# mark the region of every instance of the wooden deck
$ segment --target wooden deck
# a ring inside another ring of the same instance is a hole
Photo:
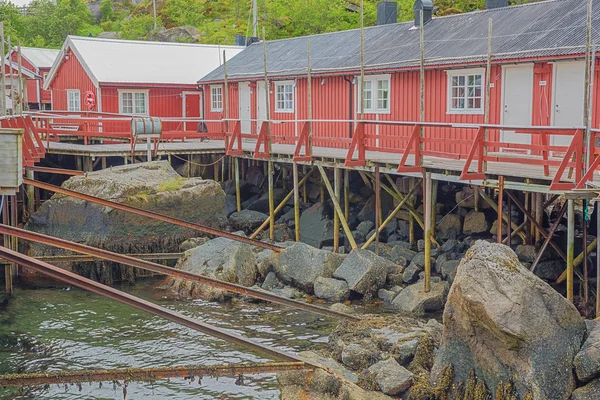
[[[515,155],[515,163],[489,161],[487,167],[487,179],[483,181],[466,181],[460,180],[460,174],[464,167],[466,161],[453,159],[429,156],[424,156],[424,167],[433,173],[434,179],[439,180],[477,184],[485,186],[497,186],[497,176],[504,176],[506,188],[539,192],[549,192],[549,186],[557,171],[557,167],[550,167],[550,172],[548,176],[544,176],[544,170],[542,166],[518,163],[519,158],[523,155]],[[60,142],[50,142],[48,153],[55,154],[96,157],[131,156],[131,149],[129,144],[94,144],[89,145]],[[181,142],[160,143],[157,152],[158,156],[166,156],[170,154],[185,155],[210,154],[220,154],[225,152],[224,142],[220,140],[212,140],[204,142],[196,140]],[[381,172],[390,173],[396,175],[419,176],[419,173],[398,173],[397,168],[402,154],[371,151],[366,151],[367,166],[350,168],[358,170],[373,171],[376,165],[380,167]],[[314,146],[312,150],[313,160],[320,162],[327,167],[343,166],[348,149],[321,147]],[[286,163],[291,162],[295,149],[295,145],[283,144],[272,144],[271,160]],[[239,157],[253,159],[256,141],[244,139],[242,146],[244,154]],[[135,146],[135,156],[146,157],[147,151],[147,143],[140,143]],[[592,183],[600,188],[600,172],[596,172]],[[414,157],[410,155],[406,164],[414,166]],[[476,173],[477,163],[473,162],[469,170]],[[563,182],[574,182],[566,173]],[[301,164],[312,164],[309,162]]]

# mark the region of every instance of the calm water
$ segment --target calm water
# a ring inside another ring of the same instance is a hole
[[[64,370],[167,366],[172,365],[202,365],[270,361],[261,356],[162,319],[80,290],[18,290],[9,306],[0,312],[0,373],[22,373]],[[229,304],[221,304],[198,301],[183,302],[165,299],[161,291],[154,288],[154,281],[140,283],[134,287],[121,287],[121,289],[187,315],[282,349],[295,352],[326,345],[328,333],[337,325],[334,320],[267,304],[251,304],[239,301]],[[153,384],[131,382],[127,389],[127,399],[278,399],[280,394],[274,374],[245,376],[243,387],[235,384],[235,378],[203,378],[201,385],[181,379],[161,380]],[[19,394],[14,390],[0,389],[0,399],[123,399],[123,389],[110,384],[86,383],[80,389],[76,386],[53,385],[49,388],[36,388],[25,394]]]

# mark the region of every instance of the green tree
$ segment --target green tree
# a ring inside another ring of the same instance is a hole
[[[58,0],[50,25],[54,35],[54,39],[62,42],[69,35],[73,35],[77,33],[79,29],[86,25],[92,23],[92,15],[86,4],[83,0]]]
[[[112,21],[114,17],[114,4],[112,0],[102,0],[100,3],[100,10],[102,15],[101,20],[104,22],[108,21]]]
[[[141,39],[147,36],[148,33],[153,29],[154,25],[154,20],[153,16],[149,15],[137,15],[139,16],[134,16],[122,22],[121,29],[121,37],[125,39]]]

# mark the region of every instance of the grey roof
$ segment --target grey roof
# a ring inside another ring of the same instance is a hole
[[[21,49],[23,57],[27,58],[30,62],[38,68],[51,68],[60,50],[41,48],[22,47]]]
[[[579,0],[551,0],[536,3],[435,18],[425,25],[425,56],[427,65],[440,65],[483,61],[487,58],[488,20],[493,19],[493,51],[495,61],[529,57],[551,57],[585,53],[587,1]],[[360,66],[360,31],[355,29],[346,31],[280,40],[267,41],[267,63],[270,77],[279,77],[305,75],[307,68],[307,43],[310,39],[311,53],[311,68],[315,74],[323,74],[358,70]],[[366,70],[391,70],[418,66],[420,56],[419,31],[411,20],[408,22],[364,28]],[[227,62],[228,77],[233,80],[240,80],[260,77],[264,74],[263,55],[263,43],[255,43]],[[593,0],[594,11],[592,16],[595,42],[600,42],[600,0]],[[200,82],[223,81],[222,66],[202,78]]]

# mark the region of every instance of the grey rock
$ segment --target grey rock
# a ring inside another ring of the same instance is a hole
[[[340,312],[346,314],[354,314],[354,312],[353,308],[349,306],[342,303],[336,303],[332,305],[331,305],[330,309],[334,311]]]
[[[359,344],[357,343],[352,343],[343,347],[342,354],[341,356],[343,365],[353,370],[360,370],[367,368],[375,363],[380,359],[380,355],[377,349],[372,346],[372,344],[364,343]]]
[[[452,284],[456,275],[457,270],[459,263],[460,265],[460,260],[448,260],[442,264],[441,271],[442,277],[447,280],[450,284]]]
[[[350,292],[348,286],[348,284],[344,281],[330,278],[318,277],[314,283],[314,292],[316,297],[326,300],[336,302],[340,302],[346,300],[349,296]]]
[[[397,358],[398,362],[403,365],[407,365],[414,357],[417,350],[418,344],[419,343],[418,338],[413,338],[415,339],[405,340],[401,342],[398,342],[394,348],[394,357]]]
[[[489,229],[489,226],[484,213],[472,210],[465,217],[463,227],[463,234],[468,235],[487,233]]]
[[[461,216],[454,214],[448,214],[443,217],[437,226],[437,237],[443,240],[452,239],[456,239],[462,232],[463,219]]]
[[[464,251],[464,245],[459,241],[455,239],[450,239],[448,240],[447,240],[441,245],[440,250],[441,253],[450,252],[455,252],[459,253]]]
[[[391,303],[391,301],[395,298],[397,294],[393,291],[384,289],[380,289],[378,292],[378,298],[384,301],[385,302]]]
[[[280,252],[274,270],[278,277],[283,283],[297,287],[308,293],[313,293],[314,289],[314,283],[317,277],[331,278],[333,273],[340,265],[344,259],[343,255],[317,249],[303,243],[295,243]]]
[[[563,261],[559,260],[548,260],[546,261],[542,261],[538,263],[534,272],[536,276],[542,279],[549,281],[555,281],[562,273],[565,269],[566,265]]]
[[[248,211],[249,210],[267,214],[269,211],[269,196],[268,192],[263,194],[257,199],[247,206]],[[287,194],[287,192],[282,189],[277,188],[273,190],[274,203],[277,205],[284,199]]]
[[[401,310],[419,315],[429,312],[433,312],[441,310],[444,307],[448,286],[446,282],[431,282],[431,290],[427,293],[424,292],[424,284],[421,282],[409,286],[403,289],[393,301],[392,304],[397,308]]]
[[[275,288],[279,285],[279,282],[274,272],[270,271],[267,275],[261,287],[261,288],[265,290],[269,290],[269,291]]]
[[[340,375],[352,382],[356,383],[359,380],[356,374],[334,360],[330,358],[324,357],[312,351],[304,351],[299,353],[298,352],[298,356],[307,361],[311,363],[314,363],[332,371],[336,374]]]
[[[572,392],[571,400],[596,400],[600,399],[600,378],[594,380],[586,385],[578,388]]]
[[[472,209],[475,205],[475,198],[474,189],[470,188],[471,187],[464,186],[461,191],[457,192],[455,195],[455,200],[458,205],[463,208],[468,208]],[[488,203],[483,200],[480,195],[478,205],[480,209],[486,209],[490,207]]]
[[[394,292],[396,295],[402,291],[403,289],[403,287],[399,285],[395,285],[397,286],[393,286],[390,290]]]
[[[535,259],[537,255],[537,251],[534,245],[519,245],[515,250],[515,252],[519,260],[523,262],[532,263]]]
[[[366,250],[356,249],[349,254],[333,274],[334,278],[345,280],[351,290],[361,294],[375,294],[385,283],[388,270],[389,261],[376,255],[372,251]]]
[[[441,277],[432,275],[430,278],[430,281],[433,282],[440,282],[442,281]],[[425,272],[423,271],[422,270],[419,274],[419,281],[423,281],[425,278]]]
[[[410,265],[414,265],[418,267],[422,271],[425,265],[425,254],[424,252],[420,252],[415,255],[412,259]],[[435,260],[432,256],[430,259],[431,265],[435,265]]]
[[[204,237],[195,237],[197,238],[192,238],[188,239],[182,243],[180,244],[179,248],[180,252],[185,252],[201,245],[205,244],[209,239],[210,238]]]
[[[403,274],[402,281],[407,284],[416,282],[418,280],[419,274],[421,270],[418,266],[411,264],[404,270]]]
[[[358,221],[375,221],[375,196],[373,195],[367,201],[365,205],[362,209],[357,215]],[[394,207],[393,198],[386,192],[382,191],[380,198],[380,202],[381,208],[383,215],[388,215]]]
[[[368,220],[367,221],[363,221],[357,226],[356,231],[360,232],[365,238],[372,231],[375,225],[372,221]]]
[[[317,203],[302,212],[300,220],[300,240],[305,243],[317,248],[333,244],[333,221],[329,216],[331,213],[330,207],[325,203]]]
[[[268,217],[267,215],[260,212],[246,209],[239,212],[235,212],[230,215],[229,220],[233,229],[237,230],[241,230],[247,232],[251,231],[259,227]]]
[[[600,326],[596,326],[589,334],[581,349],[576,355],[573,362],[578,379],[583,382],[588,382],[599,375],[600,375]]]
[[[466,381],[471,370],[475,369],[478,377],[484,380],[493,393],[499,382],[512,379],[520,397],[529,391],[535,399],[568,399],[575,386],[572,363],[575,356],[579,350],[586,331],[585,323],[574,305],[533,274],[521,266],[515,253],[506,246],[479,240],[469,249],[460,264],[454,281],[449,293],[443,316],[444,327],[441,345],[436,355],[431,377],[433,383],[439,382],[443,368],[449,363],[454,365],[455,382]]]
[[[391,255],[391,259],[395,262],[401,257],[407,261],[407,262],[411,262],[414,257],[417,253],[403,246],[398,246],[398,245],[393,247]]]
[[[286,298],[293,299],[298,299],[304,297],[304,293],[294,288],[287,286],[286,286],[282,288],[274,288],[272,291],[273,293]]]
[[[259,187],[264,183],[265,177],[261,169],[257,166],[250,166],[246,171],[246,175],[244,179],[249,184],[254,186]]]
[[[392,358],[379,362],[369,367],[368,372],[373,374],[375,376],[375,380],[379,386],[382,392],[388,395],[397,395],[406,391],[412,386],[413,380],[413,374],[402,366]]]

